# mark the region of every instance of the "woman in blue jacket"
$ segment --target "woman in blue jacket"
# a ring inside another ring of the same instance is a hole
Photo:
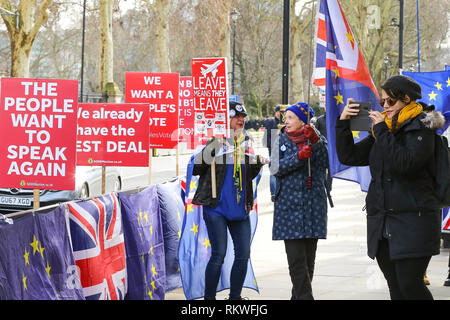
[[[275,193],[273,232],[273,240],[284,240],[292,286],[292,300],[313,299],[311,284],[313,276],[316,252],[318,239],[325,239],[327,232],[327,200],[325,187],[328,158],[326,139],[308,125],[308,110],[311,118],[315,115],[313,111],[305,102],[300,102],[287,108],[285,125],[274,145],[271,157],[270,172],[277,178],[277,189]],[[309,166],[311,174],[309,176]]]

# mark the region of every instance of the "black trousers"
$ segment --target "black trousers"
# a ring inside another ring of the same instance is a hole
[[[292,293],[291,300],[313,300],[311,283],[313,278],[316,252],[318,239],[294,239],[292,240],[284,240],[288,263],[290,276],[293,287],[292,288]]]
[[[424,273],[428,266],[431,256],[414,258],[409,258],[394,260],[390,260],[389,249],[389,243],[387,239],[380,240],[378,251],[376,257],[377,262],[387,281],[390,293],[391,300],[434,300],[432,295],[424,283]]]

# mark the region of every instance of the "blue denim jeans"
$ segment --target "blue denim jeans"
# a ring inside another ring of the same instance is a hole
[[[270,175],[270,190],[271,196],[275,196],[276,188],[276,177],[272,175]]]
[[[250,218],[238,221],[230,221],[221,216],[215,216],[204,213],[204,217],[212,250],[212,253],[205,272],[205,299],[215,299],[218,284],[227,249],[227,227],[230,232],[233,241],[235,257],[230,276],[230,300],[235,299],[240,299],[242,289],[245,279],[247,271],[248,261],[250,257],[250,247],[251,235]]]

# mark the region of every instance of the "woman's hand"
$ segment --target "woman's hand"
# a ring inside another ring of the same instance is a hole
[[[340,118],[340,120],[347,120],[354,116],[358,115],[359,111],[359,104],[351,104],[353,103],[350,103],[355,101],[354,98],[348,98],[347,101],[347,103],[342,112]]]
[[[310,126],[309,125],[305,125],[304,129],[304,133],[307,139],[313,144],[317,143],[320,139],[315,130]]]
[[[260,155],[258,155],[258,156],[260,163],[264,164],[262,165],[268,164],[270,163],[270,159],[264,157]]]
[[[378,111],[369,111],[369,117],[373,122],[374,125],[378,124],[378,123],[386,121],[385,120],[385,116],[381,113]]]

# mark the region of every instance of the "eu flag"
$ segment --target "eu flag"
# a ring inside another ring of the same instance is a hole
[[[198,186],[198,176],[192,176],[195,153],[191,158],[187,168],[186,185],[185,193],[186,197],[184,218],[178,254],[183,288],[187,300],[202,298],[204,296],[205,280],[205,270],[211,254],[211,246],[203,216],[202,206],[192,205],[192,199]],[[230,287],[230,278],[231,270],[234,259],[234,251],[233,242],[228,231],[227,249],[218,286],[217,291],[221,291]],[[244,287],[253,289],[259,292],[252,266],[250,258],[244,283]],[[250,214],[251,230],[253,239],[257,223],[256,198],[255,193],[255,204]],[[256,187],[260,177],[259,175],[253,182],[253,188],[256,194]]]
[[[66,224],[65,210],[64,206],[60,206],[48,213],[31,213],[15,219],[10,223],[4,220],[0,220],[0,299],[21,300],[85,300],[71,248],[68,231]]]
[[[118,193],[121,205],[124,233],[128,282],[128,289],[125,299],[130,300],[163,300],[165,295],[165,265],[163,235],[157,190],[156,186],[151,186],[138,193],[130,194],[122,192]]]
[[[314,77],[314,85],[325,88],[326,94],[326,115],[328,139],[328,148],[331,174],[333,177],[358,182],[362,191],[367,191],[371,178],[369,167],[349,167],[340,163],[337,156],[335,144],[335,123],[346,104],[347,98],[353,98],[357,101],[370,102],[373,110],[381,110],[379,103],[379,96],[371,78],[370,74],[340,4],[337,0],[321,0],[318,8],[317,19],[316,50]],[[368,132],[355,132],[353,134],[356,142],[366,137]]]
[[[450,123],[450,70],[444,70],[446,71],[424,72],[409,72],[403,71],[403,75],[411,77],[421,86],[422,92],[422,99],[419,100],[435,106],[435,110],[440,111],[446,119],[446,122],[444,127],[438,130],[438,134],[444,132]]]

